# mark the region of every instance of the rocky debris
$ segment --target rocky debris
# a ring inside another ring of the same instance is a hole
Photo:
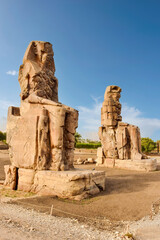
[[[88,157],[87,162],[92,164],[96,162],[95,161],[93,158],[89,158]]]
[[[78,165],[84,164],[85,160],[81,158],[78,158],[74,163]]]
[[[101,110],[101,122],[102,126],[99,129],[99,137],[103,146],[97,150],[97,161],[99,165],[104,164],[107,166],[115,166],[117,159],[122,160],[130,160],[134,161],[135,160],[139,161],[147,157],[142,154],[141,149],[141,139],[139,127],[122,122],[121,111],[121,105],[119,101],[121,90],[121,88],[117,86],[108,86],[105,91],[104,100]],[[157,168],[151,166],[154,165],[151,159],[148,162],[150,166],[150,170],[154,170]],[[145,170],[145,162],[143,168]]]
[[[74,160],[74,164],[80,165],[85,164],[92,164],[97,163],[95,162],[97,161],[92,158],[85,159],[79,158],[75,161]]]

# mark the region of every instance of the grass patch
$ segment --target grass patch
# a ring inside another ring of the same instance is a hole
[[[76,143],[76,146],[74,147],[79,148],[92,149],[98,149],[96,148],[101,147],[101,143]]]
[[[27,197],[25,198],[33,196],[36,194],[29,192],[25,192],[16,190],[12,190],[4,188],[3,188],[1,189],[0,190],[0,196],[3,197],[15,198],[24,197],[24,198]]]

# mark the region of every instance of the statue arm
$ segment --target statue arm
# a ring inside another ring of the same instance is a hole
[[[51,105],[58,106],[62,106],[62,104],[58,102],[58,103],[48,99],[43,98],[38,96],[34,93],[30,94],[28,98],[24,100],[30,103],[42,104]]]

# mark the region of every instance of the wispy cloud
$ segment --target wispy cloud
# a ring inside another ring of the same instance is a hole
[[[10,70],[6,72],[6,74],[11,75],[13,76],[18,75],[18,71],[14,70]]]
[[[147,118],[143,117],[143,113],[141,111],[134,107],[130,107],[125,103],[122,108],[122,114],[123,122],[125,122],[136,125],[140,128],[141,132],[141,136],[143,137],[147,137],[154,138],[154,134],[158,131],[160,130],[160,119],[154,118]]]
[[[98,138],[98,129],[100,125],[101,127],[101,112],[102,102],[99,102],[99,98],[92,98],[94,101],[92,107],[88,108],[89,107],[80,106],[78,107],[79,113],[79,127],[77,131],[81,133],[84,138],[89,138],[95,140],[99,139]],[[136,125],[140,128],[142,137],[147,137],[154,138],[154,134],[158,131],[160,131],[160,119],[154,118],[147,118],[143,117],[143,113],[138,109],[132,106],[128,106],[127,103],[122,103],[122,118],[123,122],[126,122],[130,124]]]

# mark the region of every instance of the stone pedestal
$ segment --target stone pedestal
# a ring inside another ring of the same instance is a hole
[[[105,172],[101,171],[83,170],[78,169],[71,171],[52,171],[48,170],[36,171],[29,169],[24,169],[20,168],[18,171],[18,187],[17,185],[18,190],[37,193],[39,195],[52,195],[57,196],[61,198],[65,198],[77,200],[80,200],[88,197],[97,194],[105,189]]]
[[[157,168],[157,160],[155,159],[149,159],[135,160],[129,159],[125,160],[117,159],[105,159],[105,161],[103,163],[97,159],[97,166],[102,166],[110,168],[115,168],[131,170],[142,171],[150,172],[151,171],[155,171]]]

